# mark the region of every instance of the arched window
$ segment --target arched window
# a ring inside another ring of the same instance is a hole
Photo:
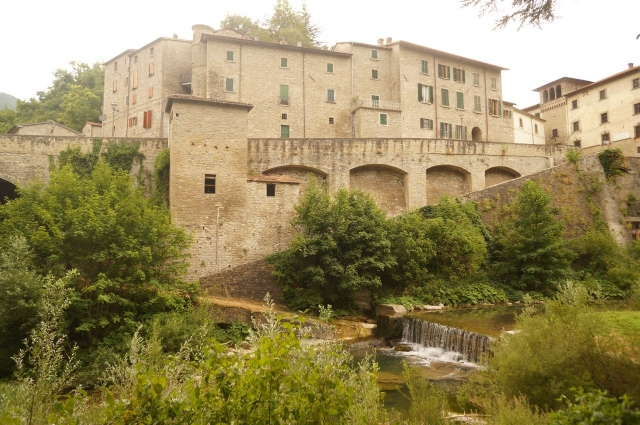
[[[548,97],[548,91],[546,90],[544,90],[543,95],[543,103],[544,103],[548,102],[549,98]]]
[[[558,98],[562,96],[561,85],[557,85],[556,88],[556,97],[558,97]]]
[[[553,87],[549,89],[550,95],[550,100],[555,100],[556,96],[555,95],[555,91]]]

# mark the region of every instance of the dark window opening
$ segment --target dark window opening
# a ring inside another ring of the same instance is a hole
[[[333,117],[329,117],[329,124],[334,124],[334,119]]]
[[[217,193],[216,192],[216,175],[210,174],[205,174],[204,189],[204,193],[213,194]]]
[[[640,138],[640,125],[638,125],[634,127],[635,129],[635,133],[634,138]]]
[[[281,116],[282,120],[287,120],[288,116],[287,117],[287,113],[282,113]]]
[[[16,186],[10,182],[2,179],[0,179],[0,204],[5,204],[5,199],[12,200],[17,198]]]
[[[266,196],[269,197],[275,197],[276,195],[276,184],[271,183],[266,185]]]
[[[601,116],[601,123],[607,123],[608,121],[608,113],[602,113]]]
[[[553,129],[552,132],[552,136],[550,137],[554,138],[557,138],[558,136],[558,129]]]
[[[574,143],[574,147],[581,148],[581,140],[575,140]]]

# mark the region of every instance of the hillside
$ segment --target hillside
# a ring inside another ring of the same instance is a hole
[[[17,98],[9,94],[0,92],[0,109],[2,109],[6,106],[7,106],[11,109],[15,109],[17,100]]]

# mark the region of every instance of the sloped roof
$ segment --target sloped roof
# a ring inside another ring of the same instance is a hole
[[[171,109],[174,100],[186,100],[200,102],[229,105],[232,106],[237,106],[252,109],[254,105],[247,103],[239,102],[216,98],[209,98],[190,95],[184,94],[174,94],[168,96],[166,105],[165,112],[169,112]]]

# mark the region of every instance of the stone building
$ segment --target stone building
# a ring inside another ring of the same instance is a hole
[[[531,113],[513,107],[514,143],[545,145],[545,120]]]
[[[480,141],[513,142],[514,135],[511,117],[504,113],[501,73],[505,68],[406,42],[379,39],[377,45],[343,41],[330,48],[311,48],[289,45],[284,41],[278,44],[260,41],[231,29],[214,30],[206,25],[193,25],[194,41],[160,38],[138,50],[128,50],[105,63],[105,86],[104,111],[108,118],[104,128],[108,136],[141,137],[167,137],[168,119],[162,107],[170,94],[191,94],[198,97],[253,104],[248,116],[248,138],[343,138],[348,137],[437,138]]]
[[[85,137],[96,138],[104,136],[103,127],[101,123],[97,123],[89,121],[88,120],[83,128],[82,133]]]
[[[51,120],[46,122],[19,124],[14,126],[9,130],[7,134],[16,135],[43,136],[82,136],[82,133],[76,131],[57,122]]]

